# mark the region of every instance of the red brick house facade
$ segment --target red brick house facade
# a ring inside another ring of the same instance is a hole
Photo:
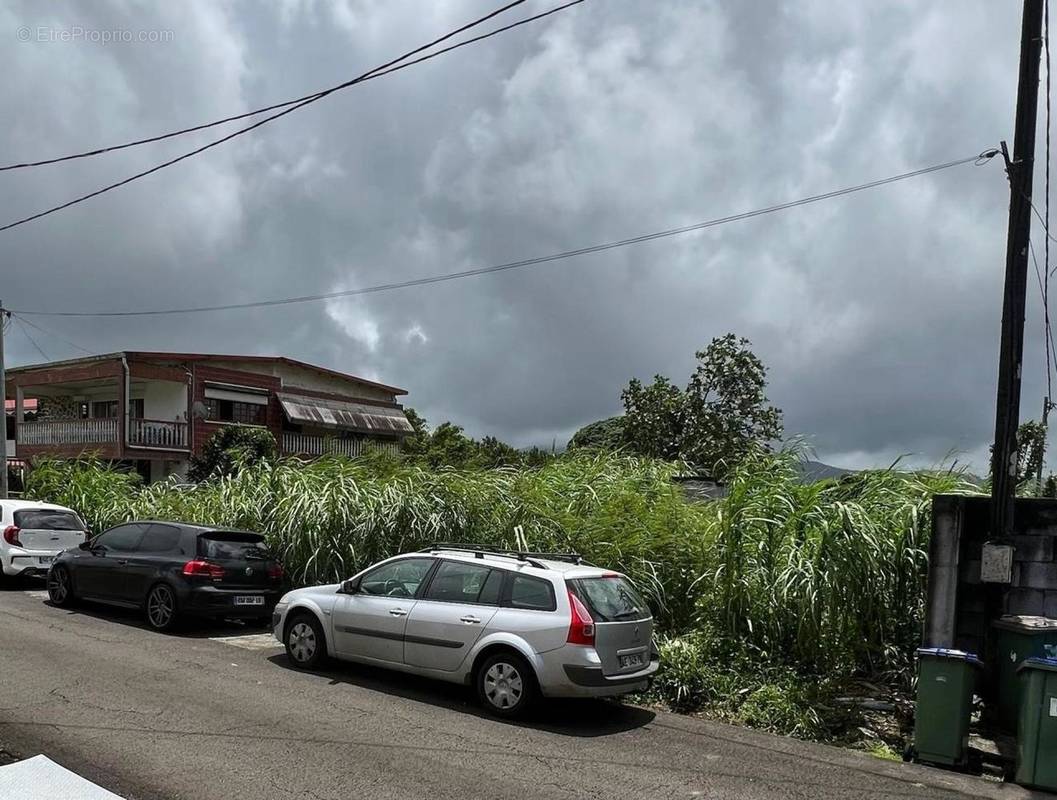
[[[43,455],[73,457],[91,452],[109,460],[132,463],[150,480],[185,474],[190,456],[197,454],[215,431],[226,425],[256,425],[271,432],[283,454],[307,457],[336,453],[355,456],[369,446],[395,450],[412,429],[397,398],[406,394],[405,390],[288,358],[274,357],[128,351],[99,356],[8,369],[6,395],[14,400],[9,422],[10,457],[26,462]],[[36,406],[32,420],[26,418],[27,406]]]

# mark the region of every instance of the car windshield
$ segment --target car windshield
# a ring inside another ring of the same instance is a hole
[[[650,616],[648,606],[628,579],[619,575],[608,575],[595,578],[582,578],[573,582],[575,594],[585,603],[596,622],[605,622],[641,619]]]
[[[263,536],[256,534],[249,534],[230,532],[203,535],[199,539],[199,554],[209,560],[263,560],[271,558],[271,554],[266,547]]]
[[[68,511],[38,509],[32,510],[15,511],[14,520],[16,526],[24,530],[85,531],[85,526],[77,515]]]

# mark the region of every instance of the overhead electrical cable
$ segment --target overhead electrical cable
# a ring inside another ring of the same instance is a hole
[[[14,310],[21,315],[64,317],[139,317],[214,312],[305,303],[376,293],[467,278],[487,274],[524,268],[716,227],[846,195],[970,163],[982,164],[994,157],[999,150],[989,149],[977,155],[946,162],[864,183],[757,209],[683,226],[556,253],[456,272],[387,283],[367,287],[316,294],[248,302],[161,309],[92,311]]]
[[[121,187],[213,148],[313,103],[340,89],[380,77],[419,64],[460,48],[492,37],[515,28],[544,18],[581,3],[586,0],[574,0],[547,11],[441,49],[415,59],[386,68],[377,68],[361,77],[320,93],[255,123],[167,161],[64,203],[0,226],[0,233],[55,213]]]
[[[37,167],[91,157],[160,141],[196,132],[290,106],[312,99],[316,99],[361,81],[367,76],[432,47],[448,39],[499,15],[516,6],[523,4],[527,0],[515,0],[504,6],[499,8],[485,16],[451,32],[396,59],[356,78],[325,90],[321,90],[296,98],[209,122],[145,138],[61,156],[0,166],[0,172]]]

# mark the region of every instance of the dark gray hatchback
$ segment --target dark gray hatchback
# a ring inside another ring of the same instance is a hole
[[[283,568],[266,547],[263,534],[164,521],[137,521],[113,527],[74,549],[67,550],[57,556],[48,573],[47,583],[50,600],[58,606],[68,606],[83,599],[143,610],[148,624],[156,630],[170,630],[184,616],[248,619],[266,624],[282,591]]]

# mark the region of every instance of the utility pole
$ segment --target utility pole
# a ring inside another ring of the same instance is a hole
[[[3,307],[2,301],[0,301],[0,391],[4,399],[4,428],[3,435],[0,439],[0,498],[8,499],[8,468],[7,435],[6,388],[6,376],[4,354],[4,328],[10,315]]]
[[[1006,144],[1002,141],[1002,151],[1009,179],[1011,196],[1008,221],[1007,248],[996,409],[995,438],[992,455],[992,492],[990,534],[992,540],[1008,541],[1013,532],[1017,463],[1017,430],[1019,422],[1025,312],[1032,205],[1032,190],[1044,0],[1024,0],[1013,157],[1010,161]]]

